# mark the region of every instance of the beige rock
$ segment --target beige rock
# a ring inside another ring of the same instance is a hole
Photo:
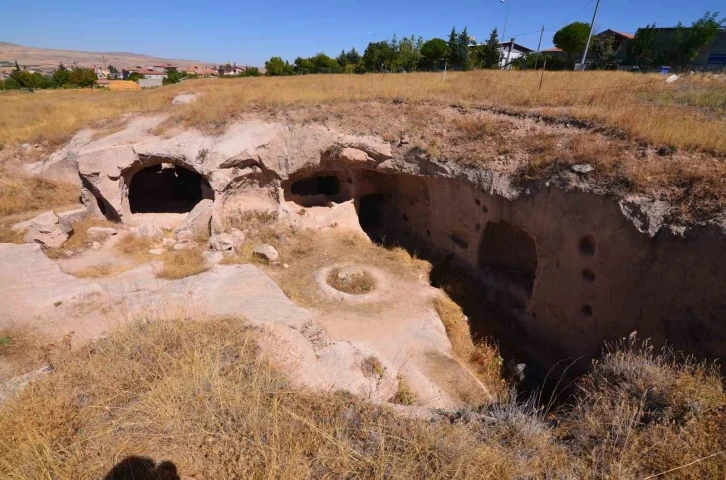
[[[24,243],[37,243],[46,248],[57,248],[63,245],[72,231],[72,226],[66,222],[61,222],[58,216],[53,211],[48,211],[33,219],[24,237]]]
[[[108,227],[91,227],[87,229],[87,234],[90,239],[97,241],[102,242],[106,240],[110,237],[118,234],[118,231],[116,229]]]
[[[223,233],[218,234],[214,235],[210,238],[210,249],[221,252],[234,251],[234,241],[233,237],[229,234]]]
[[[358,266],[348,266],[340,269],[337,275],[337,279],[342,282],[349,283],[362,278],[366,275],[362,267]]]
[[[150,249],[148,252],[149,254],[157,256],[163,255],[165,251],[165,249],[161,248],[157,248],[155,249]]]
[[[192,241],[195,237],[193,233],[189,230],[182,230],[175,232],[175,237],[177,241]]]
[[[256,246],[253,250],[253,255],[267,260],[271,262],[277,261],[279,255],[276,249],[270,245],[266,244]]]
[[[186,217],[182,226],[178,227],[177,232],[188,230],[196,237],[208,238],[210,234],[210,224],[212,216],[213,204],[213,200],[205,199],[199,202]]]
[[[181,241],[180,241],[174,245],[173,250],[177,251],[184,250],[192,249],[196,247],[197,247],[197,243],[191,240],[183,240]]]

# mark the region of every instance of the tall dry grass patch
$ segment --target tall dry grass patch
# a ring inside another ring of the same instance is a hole
[[[10,172],[6,170],[0,170],[0,216],[3,216],[62,207],[69,207],[80,204],[80,193],[77,185],[70,184],[15,172]]]
[[[98,91],[51,91],[32,94],[13,93],[0,96],[6,114],[0,121],[0,143],[45,140],[52,142],[62,141],[79,128],[93,121],[132,112],[167,112],[172,114],[171,123],[218,130],[232,120],[256,110],[271,111],[297,106],[360,102],[369,100],[487,106],[524,110],[534,110],[592,120],[627,130],[635,137],[658,144],[668,144],[676,147],[726,152],[726,140],[721,133],[726,127],[723,115],[726,84],[713,77],[684,77],[672,84],[666,84],[662,76],[633,74],[624,72],[545,72],[543,86],[539,89],[540,73],[531,71],[488,71],[449,72],[444,82],[441,73],[342,75],[311,75],[291,77],[266,77],[223,80],[202,79],[148,91],[120,92]],[[204,95],[204,100],[173,108],[168,104],[172,97],[184,90]]]
[[[400,417],[387,408],[373,406],[346,394],[313,394],[294,390],[286,379],[259,356],[255,342],[255,332],[238,319],[206,321],[140,321],[65,356],[57,362],[55,372],[26,390],[20,399],[0,409],[0,474],[4,478],[49,478],[81,480],[102,478],[121,458],[136,456],[174,463],[181,478],[429,478],[433,479],[500,478],[509,476],[511,462],[495,447],[480,443],[470,429]]]
[[[201,273],[209,269],[205,258],[200,250],[195,248],[195,249],[176,251],[168,251],[161,257],[163,264],[161,270],[157,273],[157,277],[172,280],[183,278]]]

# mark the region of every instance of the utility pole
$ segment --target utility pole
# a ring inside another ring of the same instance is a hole
[[[504,67],[506,69],[509,64],[510,59],[515,39],[516,38],[512,38],[510,42],[510,45],[508,50]]]
[[[502,67],[501,63],[504,57],[504,49],[503,44],[506,32],[507,21],[508,19],[509,4],[507,2],[506,4],[506,9],[504,25],[502,32],[501,41],[502,45],[500,49],[499,62],[499,67],[502,68]],[[504,0],[500,0],[500,3],[505,3],[505,1]]]
[[[542,27],[538,45],[537,51],[535,59],[535,63],[534,68],[536,70],[538,62],[541,45],[542,40],[543,36],[544,28],[544,24]]]
[[[597,0],[596,6],[594,12],[591,24],[590,30],[586,44],[582,57],[580,64],[583,71],[584,71],[586,58],[594,28],[594,25],[596,18],[600,2],[600,0]]]

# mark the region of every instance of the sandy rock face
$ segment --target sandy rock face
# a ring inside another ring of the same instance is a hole
[[[118,231],[115,229],[107,227],[90,227],[87,231],[87,235],[93,240],[101,242],[106,240],[112,236],[117,235]]]
[[[212,217],[213,201],[208,199],[204,199],[198,203],[186,217],[183,224],[177,228],[176,232],[187,231],[191,232],[196,237],[208,237],[210,233],[210,222]]]
[[[58,216],[52,211],[48,211],[33,219],[24,238],[24,243],[37,243],[46,248],[57,248],[63,245],[72,231],[72,226],[66,222],[62,222]]]

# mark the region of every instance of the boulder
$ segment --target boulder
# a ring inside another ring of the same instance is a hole
[[[161,243],[162,247],[172,247],[177,243],[176,240],[168,238],[163,238]]]
[[[240,249],[244,244],[246,240],[246,235],[244,231],[234,228],[229,232],[233,242],[233,246],[236,250],[240,250]]]
[[[210,249],[221,252],[229,252],[234,251],[234,242],[233,238],[230,234],[224,233],[213,235],[210,239]]]
[[[586,174],[591,172],[595,169],[589,164],[577,164],[570,167],[571,171],[578,174]]]
[[[138,236],[150,238],[156,240],[160,240],[164,237],[161,228],[153,224],[144,224],[139,227],[132,229],[132,232],[137,234]]]
[[[361,279],[366,275],[362,267],[358,266],[348,266],[340,269],[337,275],[337,279],[341,282],[346,283],[350,283],[356,280]]]
[[[263,244],[256,246],[253,250],[253,255],[271,262],[277,261],[279,254],[275,248],[268,244]]]
[[[197,243],[191,240],[182,240],[184,241],[180,241],[174,245],[173,250],[177,251],[184,250],[192,249],[196,247],[197,247]]]
[[[87,234],[89,238],[95,241],[102,242],[106,240],[110,237],[118,234],[118,231],[116,229],[107,227],[88,227]]]
[[[180,105],[192,103],[197,100],[197,95],[193,93],[188,93],[184,94],[180,94],[173,98],[171,104],[174,105]]]
[[[209,199],[204,199],[198,203],[186,217],[183,224],[175,230],[175,233],[185,230],[191,231],[195,237],[209,238],[210,232],[210,224],[212,216],[213,206],[213,201]]]
[[[72,233],[72,227],[70,223],[62,221],[54,212],[48,211],[33,219],[24,238],[24,243],[37,243],[46,248],[57,248],[63,245],[68,238],[70,233]]]
[[[148,253],[152,255],[159,256],[164,254],[165,250],[164,248],[156,248],[148,251]]]
[[[194,234],[189,230],[180,230],[176,232],[175,233],[175,237],[177,241],[190,241],[194,240]]]

